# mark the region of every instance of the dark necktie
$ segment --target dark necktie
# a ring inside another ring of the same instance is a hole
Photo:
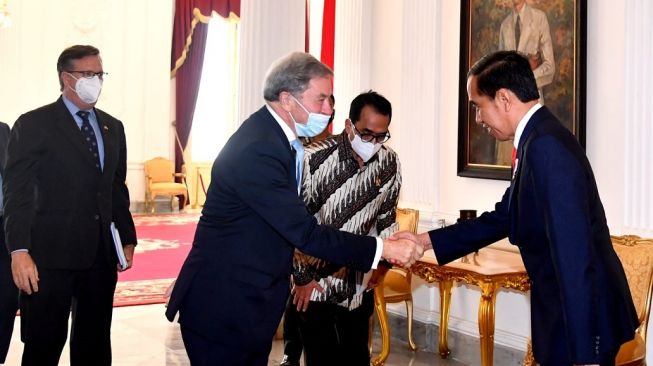
[[[519,15],[517,15],[517,20],[515,24],[515,49],[518,50],[519,43],[520,39],[521,32],[520,19]]]
[[[88,145],[89,151],[94,158],[95,162],[96,168],[101,171],[101,167],[98,148],[97,139],[93,129],[90,124],[88,116],[89,116],[89,112],[80,110],[76,113],[82,120],[81,132],[84,139]]]

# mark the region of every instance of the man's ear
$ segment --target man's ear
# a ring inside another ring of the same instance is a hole
[[[281,106],[285,111],[289,112],[291,108],[291,104],[293,101],[290,93],[285,91],[282,91],[279,95],[279,101]]]
[[[513,92],[507,89],[503,88],[496,91],[495,99],[498,103],[500,108],[506,112],[510,111],[513,105],[514,99],[516,97]]]

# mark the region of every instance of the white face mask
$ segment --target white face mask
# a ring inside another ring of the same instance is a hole
[[[79,77],[81,78],[75,78],[72,74],[67,73],[76,79],[75,89],[74,90],[82,101],[89,104],[95,103],[98,99],[101,92],[103,82],[99,79],[100,78],[96,75],[91,78]]]
[[[367,142],[363,141],[357,133],[353,132],[354,134],[354,138],[351,142],[352,148],[361,159],[365,162],[369,161],[380,149],[383,145],[379,143]]]

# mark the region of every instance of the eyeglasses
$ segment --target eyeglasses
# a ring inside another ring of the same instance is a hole
[[[104,76],[106,76],[109,74],[106,72],[101,72],[87,71],[79,70],[81,71],[74,70],[70,70],[69,73],[76,73],[81,74],[81,76],[88,79],[92,79],[94,76],[98,76],[99,80],[103,80]]]
[[[391,136],[389,132],[386,132],[381,134],[377,134],[365,132],[361,132],[356,128],[355,124],[351,123],[353,127],[356,132],[364,142],[373,142],[377,143],[382,144],[386,142],[390,139]]]

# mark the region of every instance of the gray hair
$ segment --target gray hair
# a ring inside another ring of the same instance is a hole
[[[264,100],[271,102],[279,100],[279,94],[284,91],[288,92],[294,95],[298,95],[302,93],[306,90],[311,79],[323,77],[329,77],[333,75],[333,71],[328,67],[309,54],[301,52],[293,52],[275,62],[271,67],[266,76],[264,87]]]

